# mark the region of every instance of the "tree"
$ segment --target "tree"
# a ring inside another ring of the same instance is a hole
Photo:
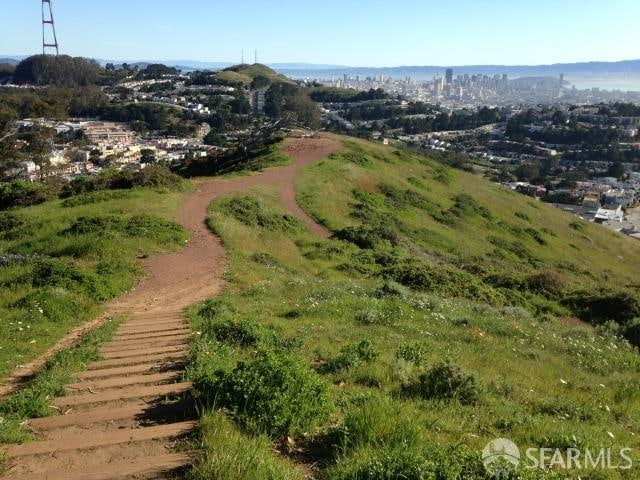
[[[617,178],[618,179],[622,179],[626,174],[626,170],[623,164],[619,161],[614,161],[610,166],[607,173],[608,176]]]
[[[27,151],[31,160],[39,167],[40,179],[43,180],[50,166],[50,159],[53,145],[52,144],[53,131],[43,126],[37,125],[32,132],[29,133],[25,136],[28,143]]]
[[[566,125],[568,119],[567,118],[566,114],[564,112],[557,110],[554,114],[552,118],[553,123],[556,125]]]
[[[156,162],[155,151],[151,149],[142,149],[141,152],[141,156],[140,163],[145,164],[155,163]]]
[[[516,169],[515,173],[519,180],[524,181],[530,182],[536,179],[540,176],[540,166],[538,162],[532,162],[523,164]]]

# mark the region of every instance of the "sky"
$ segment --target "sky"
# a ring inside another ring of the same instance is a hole
[[[312,2],[301,0],[254,0],[232,1],[200,0],[52,0],[61,53],[102,59],[123,60],[196,60],[212,62],[239,62],[244,49],[246,60],[252,60],[255,48],[261,63],[297,62],[357,66],[442,65],[473,65],[482,64],[529,65],[590,61],[614,61],[640,58],[639,0],[323,0]],[[0,0],[0,56],[34,54],[42,50],[41,0]]]

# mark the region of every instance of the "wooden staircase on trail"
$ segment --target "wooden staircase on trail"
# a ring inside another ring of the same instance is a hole
[[[182,311],[165,311],[158,314],[147,312],[131,315],[120,327],[112,339],[101,347],[102,360],[94,362],[84,371],[76,374],[73,383],[66,385],[69,395],[50,400],[52,407],[60,412],[58,416],[29,420],[28,425],[38,439],[28,443],[3,447],[7,467],[0,480],[99,480],[179,478],[180,472],[192,464],[200,452],[180,450],[180,439],[192,433],[197,426],[197,411],[189,395],[191,384],[183,380],[191,334]]]

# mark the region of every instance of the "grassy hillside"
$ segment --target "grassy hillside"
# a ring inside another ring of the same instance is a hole
[[[293,82],[286,77],[279,74],[265,65],[259,64],[244,64],[230,67],[216,74],[216,77],[220,80],[230,82],[249,84],[257,77],[263,77],[267,79],[272,83],[291,83]]]
[[[345,149],[306,171],[297,184],[300,204],[336,234],[331,240],[315,239],[299,221],[285,214],[276,193],[265,189],[219,199],[211,205],[209,222],[230,250],[229,283],[223,296],[194,307],[190,318],[201,339],[195,344],[190,372],[201,400],[210,406],[201,434],[206,456],[191,474],[193,479],[296,479],[310,473],[320,479],[486,479],[479,452],[491,440],[504,436],[523,448],[638,448],[640,356],[629,343],[614,335],[621,326],[593,327],[574,318],[578,313],[600,324],[610,315],[588,299],[619,295],[625,305],[623,314],[632,314],[640,250],[636,244],[470,175],[445,168],[422,157],[360,142],[344,141]],[[559,472],[524,470],[519,478],[637,479],[638,469]]]
[[[27,363],[52,345],[72,327],[90,319],[98,313],[101,303],[129,289],[141,271],[136,258],[183,245],[187,237],[185,231],[179,226],[167,220],[173,217],[182,196],[182,192],[167,192],[150,189],[134,189],[86,193],[63,200],[58,200],[32,207],[0,212],[0,346],[0,380],[10,373],[17,365]]]

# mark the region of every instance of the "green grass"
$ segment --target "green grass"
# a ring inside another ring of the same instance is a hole
[[[286,349],[329,384],[333,405],[329,419],[293,439],[304,453],[287,460],[316,465],[318,479],[486,478],[480,467],[480,453],[488,441],[504,436],[523,448],[639,448],[640,402],[638,383],[640,360],[637,350],[611,332],[562,317],[572,313],[559,296],[542,291],[558,281],[564,291],[593,290],[604,281],[614,289],[637,284],[638,245],[589,224],[582,233],[571,227],[572,217],[469,175],[404,152],[349,140],[343,151],[308,169],[298,181],[298,198],[306,210],[336,233],[352,227],[346,240],[315,238],[304,230],[277,228],[251,214],[240,219],[233,208],[235,195],[217,199],[210,208],[209,223],[230,251],[227,289],[218,301],[194,308],[191,321],[200,335],[193,352],[192,378],[233,371],[239,362],[252,362],[264,351],[280,354],[282,346],[258,339],[245,344],[229,343],[224,338],[262,338],[256,323],[285,341]],[[228,413],[234,424],[225,423],[233,440],[205,436],[207,473],[228,461],[219,459],[218,452],[232,450],[240,438],[253,439],[242,419]],[[253,209],[271,218],[285,217],[277,192],[258,187],[251,193]],[[636,471],[567,472],[570,478],[616,479],[637,478]],[[210,333],[230,330],[219,326],[230,319],[241,327],[242,337]],[[566,475],[525,471],[522,478],[562,478]],[[279,461],[288,454],[280,448],[268,461]],[[199,393],[215,405],[215,395],[202,389]],[[447,289],[429,282],[434,276],[446,283]],[[512,276],[527,283],[507,283]],[[534,276],[551,271],[555,273],[541,279]],[[391,280],[408,280],[405,287]]]
[[[209,454],[201,460],[187,476],[189,480],[300,480],[306,478],[302,471],[291,462],[274,457],[271,450],[271,443],[267,437],[257,436],[249,437],[241,434],[233,424],[222,412],[208,412],[201,417],[200,426],[202,443],[201,448],[205,449]]]
[[[0,221],[6,225],[0,234],[0,323],[0,381],[19,365],[27,363],[43,352],[68,332],[71,328],[96,316],[100,311],[102,302],[128,290],[142,271],[135,258],[178,248],[186,243],[187,235],[182,228],[171,222],[183,194],[179,192],[162,192],[149,189],[136,189],[127,191],[92,193],[0,214]]]
[[[259,64],[255,64],[251,65],[240,65],[226,69],[216,74],[216,78],[220,80],[235,83],[250,84],[253,80],[255,78],[259,76],[267,78],[272,82],[283,83],[293,83],[291,80],[284,76],[279,74],[265,65]]]
[[[99,352],[99,347],[113,336],[119,324],[119,320],[115,319],[87,334],[72,348],[63,350],[50,359],[43,368],[28,385],[17,393],[0,402],[0,443],[8,444],[13,443],[21,443],[33,439],[30,431],[23,427],[22,422],[27,419],[47,417],[59,413],[51,405],[51,399],[58,396],[63,396],[67,393],[64,385],[72,381],[72,374],[85,369],[88,364],[101,358]]]

